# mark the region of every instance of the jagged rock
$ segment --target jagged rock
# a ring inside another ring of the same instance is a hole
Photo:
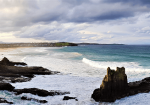
[[[22,96],[21,99],[24,100],[28,100],[32,101],[30,100],[35,101],[41,103],[47,103],[47,101],[45,100],[40,100],[33,98],[27,98],[26,96]]]
[[[113,102],[117,99],[118,99],[128,96],[134,95],[140,93],[148,93],[150,90],[150,77],[147,77],[139,81],[131,82],[127,83],[127,77],[125,73],[125,69],[124,67],[120,68],[119,69],[118,66],[116,71],[112,70],[109,67],[107,70],[107,74],[104,78],[100,87],[100,88],[95,89],[91,97],[96,101],[109,102]]]
[[[49,75],[52,74],[51,71],[45,68],[41,67],[18,67],[14,66],[0,65],[0,73],[3,74],[1,73],[5,74],[3,73],[7,74],[5,73],[9,74],[7,73],[11,74],[15,74],[28,75],[36,74],[47,75],[45,74]]]
[[[114,101],[117,99],[122,97],[125,96],[128,91],[128,88],[127,77],[125,73],[125,69],[124,67],[120,68],[117,67],[117,68],[116,72],[115,70],[111,70],[108,66],[107,72],[107,76],[106,74],[105,76],[100,87],[100,89],[95,89],[92,95],[92,98],[96,100],[95,101],[113,102]]]
[[[13,90],[17,96],[18,95],[24,93],[30,93],[36,95],[41,96],[45,97],[43,96],[48,96],[61,95],[70,94],[70,92],[64,92],[56,91],[52,90],[54,91],[49,91],[41,89],[35,88],[26,88],[22,89],[15,89]]]
[[[0,103],[4,103],[13,104],[13,102],[9,102],[3,98],[0,98]]]
[[[13,90],[15,87],[14,88],[11,84],[7,83],[0,83],[0,90],[4,90],[13,91]]]
[[[22,67],[14,66],[17,65],[27,65],[26,63],[20,62],[15,62],[9,61],[5,56],[2,60],[1,62],[0,60],[0,77],[1,75],[0,80],[1,80],[0,82],[14,82],[12,83],[19,82],[24,82],[29,81],[33,78],[35,74],[40,75],[51,75],[56,74],[61,72],[54,71],[51,71],[45,68],[41,67],[30,67],[26,66]],[[26,77],[28,78],[25,78]]]
[[[150,91],[150,87],[149,89],[150,85],[150,77],[147,77],[143,79],[142,80],[128,83],[129,89],[129,93],[130,95],[134,95],[140,93],[146,93]]]
[[[41,67],[32,67],[24,66],[28,64],[21,62],[13,62],[9,61],[5,56],[1,62],[0,60],[0,90],[5,90],[13,92],[12,94],[16,93],[14,94],[18,95],[24,93],[30,93],[36,95],[43,96],[48,96],[61,95],[70,94],[70,92],[69,92],[53,91],[55,90],[49,91],[45,90],[36,88],[32,88],[18,89],[14,89],[15,87],[8,83],[13,82],[11,83],[20,82],[25,82],[29,81],[33,78],[35,74],[40,75],[51,75],[56,74],[61,72],[53,71],[51,71],[45,68]],[[32,98],[22,97],[23,100],[33,100],[41,103],[45,103],[48,101],[44,100],[39,100]],[[11,102],[6,101],[8,100],[4,100],[0,98],[0,103],[5,103],[14,104]],[[16,66],[14,65],[24,65],[22,66],[24,67]]]
[[[1,62],[0,60],[0,65],[5,65],[9,66],[20,65],[24,66],[27,65],[26,63],[22,62],[13,62],[9,61],[5,56],[2,60]]]
[[[77,97],[74,97],[64,96],[63,100],[67,100],[74,99],[77,101],[79,100],[75,98]]]

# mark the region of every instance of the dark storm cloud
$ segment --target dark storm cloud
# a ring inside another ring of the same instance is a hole
[[[143,8],[138,6],[133,6],[126,4],[125,3],[123,7],[122,4],[115,4],[115,2],[110,3],[112,4],[107,4],[104,2],[100,1],[96,2],[89,0],[71,0],[73,1],[67,0],[62,0],[61,3],[54,8],[53,11],[42,11],[37,15],[33,16],[32,21],[33,22],[49,22],[53,21],[66,22],[73,22],[77,23],[88,22],[95,22],[109,20],[113,20],[123,18],[131,17],[135,15],[135,13],[140,12],[148,11],[148,9],[147,8]],[[116,5],[115,7],[113,6]],[[125,6],[127,5],[127,7]]]
[[[140,14],[149,11],[150,7],[144,7],[149,4],[150,4],[150,2],[147,0],[105,0],[107,1],[101,0],[61,0],[60,4],[56,6],[53,10],[54,11],[45,11],[38,16],[34,18],[33,22],[49,22],[53,21],[68,22],[82,23],[83,22],[96,22],[108,20],[114,20],[122,18],[126,18],[135,16],[137,13]],[[134,3],[134,7],[133,5]]]
[[[104,27],[105,33],[109,31],[118,31],[119,26],[123,27],[121,30],[128,27],[129,24],[135,24],[137,23],[140,16],[142,15],[150,12],[150,1],[148,0],[0,0],[0,32],[13,32],[16,37],[27,38],[33,38],[40,39],[42,38],[48,40],[72,41],[80,41],[90,39],[92,40],[96,38],[93,37],[99,37],[99,40],[103,40],[99,35],[99,34],[94,35],[89,33],[85,34],[81,34],[80,31],[85,30],[86,30],[86,27],[82,26],[82,24],[87,24],[91,26],[91,28],[93,24],[97,25],[93,28],[93,31],[96,27],[98,31],[98,32],[103,33],[102,27]],[[97,27],[97,26],[102,24],[101,31]],[[116,25],[118,26],[117,28],[112,29],[112,25]],[[134,32],[133,28],[131,28],[127,31]],[[138,27],[146,27],[149,25],[145,26],[142,26],[138,24],[140,26],[135,26]],[[147,24],[146,20],[146,23],[141,22],[143,23],[141,24]],[[147,19],[150,17],[148,14]],[[103,26],[107,23],[106,27]],[[57,23],[58,24],[53,24],[53,23]],[[144,31],[139,31],[139,32],[143,32]],[[123,26],[126,25],[126,27]],[[74,25],[69,25],[72,24]],[[119,34],[122,35],[124,34]]]
[[[8,14],[4,12],[5,13],[0,14],[1,15],[0,20],[1,27],[0,28],[2,32],[4,26],[5,27],[9,27],[10,31],[17,30],[15,29],[20,29],[20,27],[28,26],[32,25],[36,23],[42,23],[49,24],[50,22],[57,21],[61,23],[69,23],[67,22],[81,23],[102,22],[120,19],[123,18],[134,17],[137,13],[141,14],[150,10],[150,8],[144,6],[150,4],[148,0],[15,0],[11,2],[8,1],[10,0],[1,1],[0,5],[0,9],[7,8],[8,10],[12,10],[12,13]],[[12,8],[18,8],[18,10],[14,13]],[[5,20],[5,23],[2,22]],[[135,4],[134,6],[131,4]]]

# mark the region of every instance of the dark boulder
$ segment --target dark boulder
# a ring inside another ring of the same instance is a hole
[[[21,99],[24,100],[28,100],[32,101],[30,100],[35,101],[41,103],[47,103],[47,101],[45,100],[40,100],[33,98],[29,98],[25,96],[22,96]]]
[[[41,67],[36,67],[38,66],[32,67],[25,66],[23,67],[13,66],[18,64],[21,65],[26,65],[26,63],[20,62],[13,62],[9,61],[5,56],[1,62],[0,60],[0,76],[5,77],[10,77],[11,80],[9,81],[16,82],[26,81],[27,79],[23,77],[27,77],[30,78],[30,81],[32,77],[33,78],[35,74],[40,75],[51,75],[59,73],[60,72],[55,71],[51,71],[45,68]],[[20,77],[20,79],[17,78]],[[16,76],[16,80],[15,78]],[[23,80],[24,79],[26,80]]]
[[[64,96],[63,100],[67,100],[74,99],[77,101],[79,100],[75,97]]]
[[[0,83],[0,90],[4,90],[13,91],[13,90],[15,87],[14,88],[11,84],[7,83]]]
[[[3,98],[0,98],[0,103],[2,103],[13,104],[13,102],[9,102]]]
[[[15,89],[13,90],[17,96],[18,95],[19,95],[23,93],[30,93],[36,95],[41,96],[45,97],[43,96],[48,96],[61,95],[70,94],[70,92],[66,92],[54,91],[49,91],[41,89],[35,88],[25,88],[23,89]]]

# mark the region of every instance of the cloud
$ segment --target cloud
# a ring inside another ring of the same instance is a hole
[[[30,38],[32,37],[36,39],[54,40],[60,41],[75,42],[80,41],[80,40],[82,36],[78,31],[79,31],[86,28],[87,27],[89,27],[85,24],[74,24],[72,23],[60,24],[57,22],[51,22],[53,23],[43,25],[39,24],[36,24],[29,27],[25,27],[23,28],[19,31],[15,33],[15,37],[16,35],[19,39],[20,37],[25,38]]]
[[[1,17],[0,18],[0,23],[2,27],[0,27],[1,31],[8,31],[19,30],[21,27],[28,26],[32,25],[36,23],[43,23],[48,24],[51,22],[57,21],[63,23],[71,22],[76,23],[80,23],[87,22],[85,23],[94,22],[101,22],[109,20],[113,20],[130,17],[134,17],[137,13],[141,13],[149,11],[150,8],[146,7],[137,5],[131,5],[132,1],[131,0],[129,1],[127,0],[128,4],[127,3],[123,4],[116,0],[112,1],[114,2],[108,3],[105,2],[101,0],[72,0],[70,3],[70,0],[41,0],[43,1],[37,0],[12,0],[11,2],[8,0],[1,0],[0,3],[0,11],[4,11],[0,13]],[[126,1],[122,0],[122,3]],[[146,4],[146,0],[145,2],[141,2]],[[111,1],[107,0],[107,2]],[[4,28],[4,27],[6,27],[8,28]]]
[[[130,38],[134,36],[142,37],[147,37],[149,34],[149,23],[150,19],[149,16],[150,4],[149,0],[10,0],[0,0],[0,33],[9,32],[13,32],[13,36],[20,38],[32,38],[40,40],[49,40],[66,41],[81,42],[79,41],[100,42],[120,42],[116,39],[121,38],[122,42],[128,42],[126,37]],[[81,31],[84,32],[86,33],[81,33]],[[85,32],[91,32],[90,33]],[[131,38],[133,40],[135,39]]]

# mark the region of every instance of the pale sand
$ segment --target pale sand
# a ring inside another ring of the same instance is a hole
[[[11,51],[19,48],[0,48],[0,52],[6,52]]]
[[[20,57],[15,57],[16,55],[13,56],[14,55],[10,53],[14,50],[21,49],[28,48],[30,47],[16,47],[12,48],[0,48],[0,61],[5,57],[7,57],[10,61],[14,61],[12,60],[20,62],[22,61]],[[9,56],[10,54],[11,56]]]
[[[10,51],[21,48],[29,48],[27,47],[16,47],[12,48],[0,48],[0,52],[6,52]]]

